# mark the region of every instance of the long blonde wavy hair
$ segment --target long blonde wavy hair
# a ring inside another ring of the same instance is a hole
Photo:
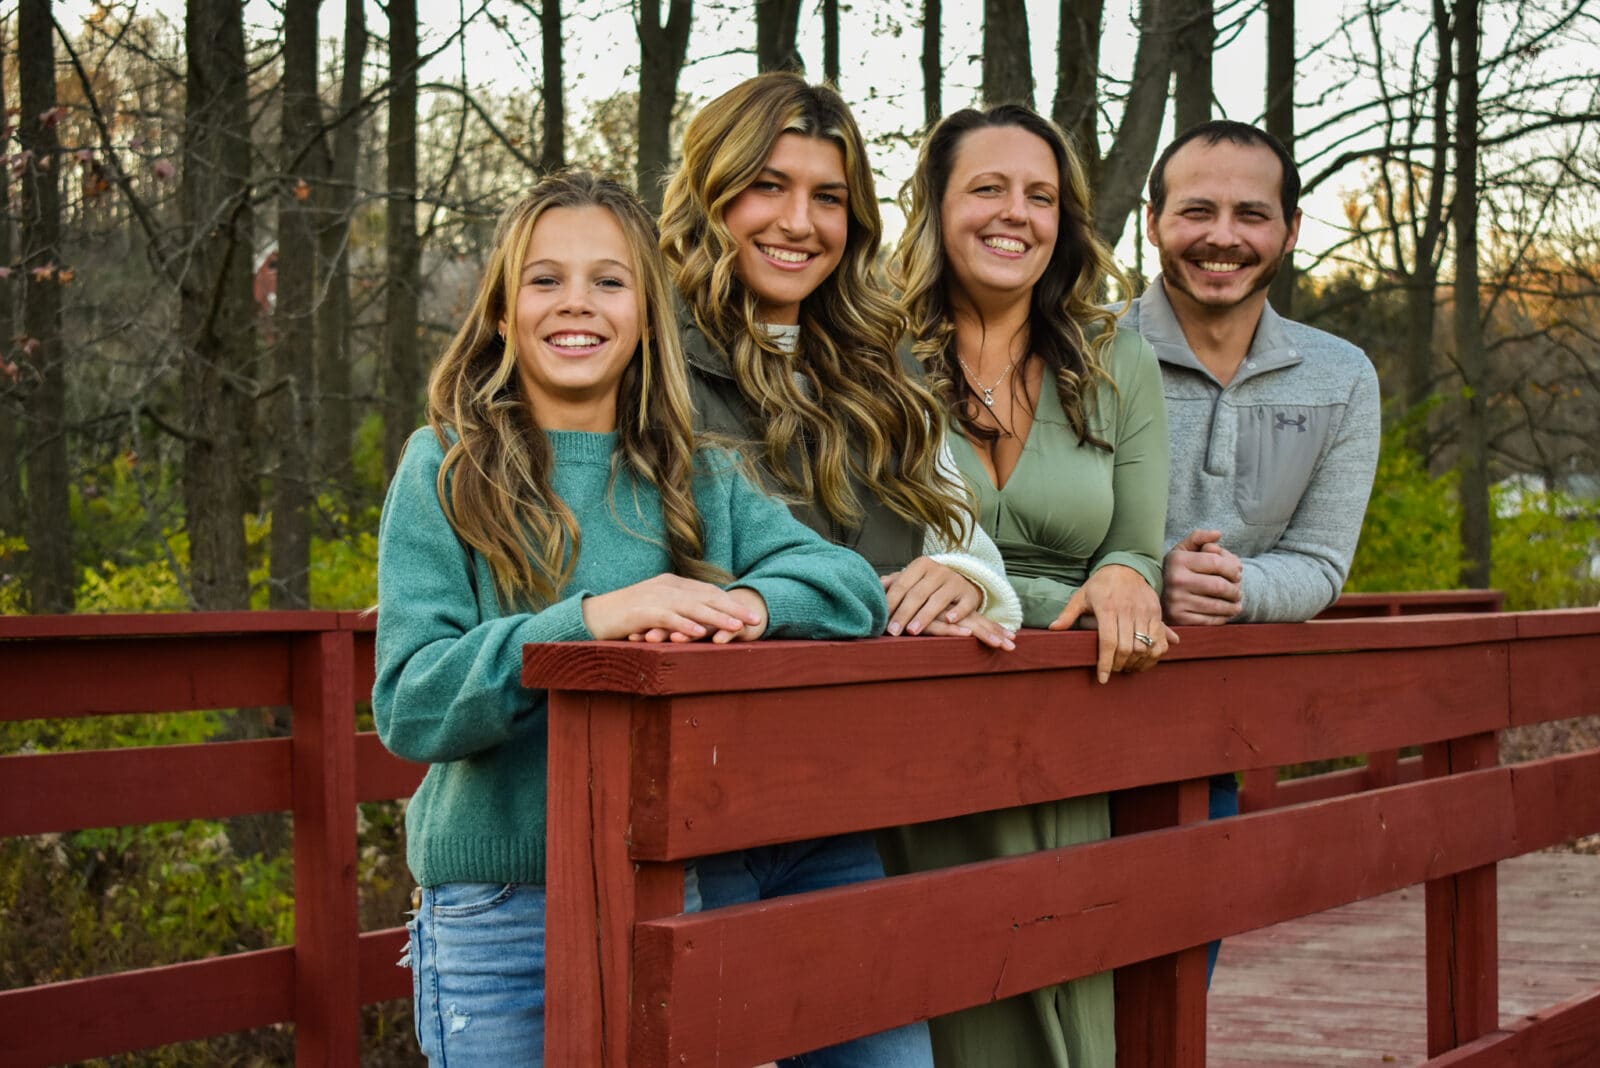
[[[1028,356],[1041,359],[1055,384],[1059,400],[1080,442],[1111,450],[1092,428],[1095,383],[1103,381],[1115,386],[1103,366],[1103,356],[1114,337],[1118,313],[1103,307],[1108,282],[1128,288],[1109,250],[1094,230],[1086,172],[1066,137],[1055,124],[1023,105],[1005,104],[983,111],[964,109],[943,118],[925,138],[915,172],[900,194],[908,225],[890,261],[890,277],[900,296],[917,357],[928,370],[930,383],[970,439],[992,444],[999,433],[976,422],[977,394],[960,367],[941,212],[959,144],[968,133],[981,128],[1016,127],[1041,138],[1053,153],[1060,175],[1060,226],[1051,259],[1032,292],[1028,328]],[[1014,384],[1025,378],[1020,372],[1011,377]]]
[[[817,502],[833,520],[854,527],[865,515],[849,481],[853,475],[897,515],[958,542],[971,514],[964,491],[936,468],[945,426],[936,399],[907,374],[894,353],[905,324],[874,271],[882,230],[874,184],[862,137],[846,105],[833,88],[809,85],[794,72],[773,72],[750,79],[705,106],[686,127],[682,163],[665,188],[660,245],[683,298],[699,329],[728,355],[738,387],[761,415],[765,430],[765,467],[786,497]],[[724,222],[728,205],[758,177],[780,136],[789,132],[837,144],[845,162],[849,218],[846,245],[839,266],[801,303],[799,353],[784,352],[761,325],[756,295],[738,279],[735,266],[739,246]],[[814,399],[793,380],[797,369],[815,385]],[[815,454],[794,448],[808,436]],[[798,473],[789,467],[792,452],[801,458]]]
[[[550,209],[598,206],[612,213],[625,236],[633,262],[641,330],[638,350],[627,366],[618,386],[617,423],[620,447],[613,460],[613,480],[621,467],[656,488],[661,498],[668,553],[675,573],[711,581],[727,581],[724,572],[705,563],[702,521],[691,491],[695,460],[688,385],[669,284],[658,252],[655,224],[631,189],[581,170],[547,176],[503,217],[467,318],[432,371],[428,389],[428,421],[446,451],[436,484],[440,502],[460,539],[488,560],[501,606],[550,604],[570,579],[582,547],[578,519],[551,487],[552,450],[517,374],[516,299],[522,268],[535,227]]]

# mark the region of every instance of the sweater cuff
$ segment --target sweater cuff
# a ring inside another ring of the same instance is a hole
[[[564,641],[589,641],[596,640],[584,621],[582,610],[583,599],[593,595],[590,590],[571,591],[559,601],[528,617],[520,629],[519,637],[523,643],[538,643]]]
[[[999,625],[1014,631],[1021,626],[1022,610],[1019,598],[1008,580],[971,554],[960,552],[930,554],[929,559],[951,569],[977,586],[983,596],[977,611]]]

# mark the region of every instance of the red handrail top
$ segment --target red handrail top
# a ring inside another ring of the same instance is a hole
[[[633,693],[651,697],[981,674],[998,674],[1092,665],[1097,656],[1097,636],[1089,632],[1056,633],[1024,629],[1013,653],[996,652],[965,638],[888,638],[857,642],[807,642],[773,641],[725,646],[616,642],[535,644],[525,647],[523,681],[529,687],[561,690]],[[1168,652],[1168,660],[1223,659],[1239,656],[1288,655],[1376,649],[1420,649],[1505,641],[1519,638],[1600,633],[1600,609],[1532,613],[1471,613],[1325,620],[1306,624],[1269,624],[1179,628],[1181,643]]]
[[[298,633],[341,630],[370,631],[375,627],[375,613],[363,611],[261,611],[178,612],[159,614],[79,614],[16,616],[0,616],[0,640],[10,639],[193,636],[251,633]]]

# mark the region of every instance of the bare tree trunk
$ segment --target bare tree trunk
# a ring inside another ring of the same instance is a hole
[[[924,4],[921,65],[923,74],[924,130],[931,130],[942,115],[942,0],[924,0]]]
[[[640,44],[640,73],[638,111],[639,146],[636,167],[636,185],[641,197],[652,213],[659,214],[662,204],[662,182],[671,165],[671,127],[676,106],[678,81],[686,55],[692,19],[691,0],[670,0],[668,20],[664,26],[660,19],[660,0],[641,0],[637,28]]]
[[[1280,140],[1293,157],[1295,149],[1295,127],[1294,86],[1296,70],[1294,0],[1266,0],[1267,18],[1267,67],[1265,113],[1266,129]],[[1269,300],[1282,315],[1292,316],[1296,281],[1291,252],[1269,290]]]
[[[1098,139],[1099,85],[1099,62],[1104,0],[1059,0],[1060,35],[1058,44],[1056,89],[1052,112],[1053,120],[1071,136],[1088,173],[1092,189],[1098,189],[1098,173],[1100,158]]]
[[[559,170],[565,163],[565,112],[563,78],[562,17],[560,0],[542,0],[540,8],[541,37],[542,41],[543,127],[540,161],[540,170],[547,173]]]
[[[1478,184],[1477,180],[1479,17],[1477,0],[1455,0],[1456,77],[1455,212],[1456,243],[1455,330],[1457,353],[1463,380],[1464,410],[1460,430],[1460,478],[1462,557],[1461,582],[1467,587],[1488,587],[1491,573],[1491,539],[1489,498],[1487,412],[1487,359],[1484,345],[1478,272]]]
[[[385,364],[388,370],[384,442],[386,471],[393,472],[406,439],[419,421],[419,398],[422,387],[422,368],[418,345],[418,299],[420,287],[420,260],[416,218],[417,204],[417,33],[416,0],[393,0],[389,3],[391,84],[387,133],[386,294]]]
[[[1432,90],[1432,147],[1430,155],[1429,186],[1421,231],[1416,238],[1412,267],[1406,277],[1406,332],[1402,356],[1405,370],[1402,401],[1404,413],[1415,413],[1433,396],[1433,363],[1440,248],[1447,234],[1444,204],[1446,182],[1450,160],[1451,123],[1449,101],[1451,85],[1455,77],[1452,56],[1454,29],[1448,0],[1433,0],[1434,32],[1438,58]],[[1416,417],[1409,428],[1408,443],[1424,460],[1431,454],[1433,438],[1427,417]]]
[[[187,86],[182,211],[190,262],[180,295],[186,447],[183,476],[190,549],[191,594],[198,609],[240,609],[248,606],[248,580],[243,515],[246,505],[244,465],[245,433],[253,411],[246,390],[255,360],[248,84],[241,0],[188,0],[186,14]]]
[[[15,535],[23,533],[25,520],[22,473],[24,438],[23,426],[24,414],[18,380],[21,354],[13,349],[16,334],[11,291],[0,287],[0,532]],[[10,190],[11,168],[0,166],[0,265],[13,263],[12,223]],[[7,108],[5,60],[12,44],[7,38],[8,19],[0,19],[0,116],[10,115]],[[0,137],[0,155],[8,155],[6,138]]]
[[[984,33],[981,95],[984,105],[990,107],[1004,103],[1020,103],[1032,107],[1034,88],[1025,0],[984,0]]]
[[[1174,91],[1174,110],[1175,130],[1181,133],[1212,118],[1213,84],[1212,59],[1216,35],[1212,0],[1178,0],[1174,61],[1175,84]]]
[[[797,26],[801,0],[755,0],[757,23],[757,57],[759,71],[785,70],[804,71],[804,63],[797,48]]]
[[[324,208],[318,235],[319,255],[325,280],[316,318],[318,403],[317,468],[322,479],[339,488],[346,498],[352,497],[351,475],[353,430],[350,359],[350,303],[348,240],[355,195],[356,168],[361,146],[361,117],[357,115],[362,96],[362,70],[368,41],[363,0],[346,0],[343,59],[339,103],[340,123],[334,134],[330,179],[317,202]]]
[[[839,0],[822,0],[823,35],[824,43],[824,79],[830,84],[837,86],[840,75],[840,49]]]
[[[314,307],[318,284],[316,211],[311,197],[325,195],[324,184],[330,168],[317,85],[317,0],[284,0],[284,70],[280,144],[282,173],[278,213],[278,271],[274,321],[276,336],[275,383],[271,440],[275,442],[276,464],[272,481],[271,575],[270,607],[288,609],[310,607],[309,585],[314,441],[316,436]]]
[[[1144,183],[1155,154],[1164,118],[1172,66],[1169,0],[1140,0],[1139,37],[1129,92],[1113,146],[1102,162],[1097,197],[1095,226],[1101,237],[1114,247],[1119,239],[1129,216],[1142,201]]]
[[[70,613],[74,604],[65,415],[65,351],[61,335],[61,297],[58,270],[61,266],[61,207],[57,175],[60,162],[53,31],[49,0],[22,0],[18,13],[19,93],[20,100],[19,141],[26,160],[21,183],[21,272],[24,341],[20,347],[21,375],[29,381],[26,402],[31,421],[26,433],[31,445],[26,464],[28,485],[26,537],[29,547],[31,608],[34,613]]]

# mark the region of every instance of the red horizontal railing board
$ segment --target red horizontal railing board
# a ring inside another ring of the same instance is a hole
[[[249,741],[5,756],[0,759],[0,837],[29,835],[200,818],[213,819],[289,809],[290,740],[284,738]]]
[[[293,950],[282,947],[123,973],[0,992],[0,1063],[12,1068],[53,1065],[261,1027],[291,1019],[294,975]]]
[[[1539,810],[1516,808],[1511,769],[1499,768],[1433,780],[1287,809],[705,913],[644,922],[635,927],[635,965],[641,997],[633,1002],[651,1063],[753,1063],[1158,955],[1480,866],[1555,842],[1572,821],[1600,831],[1600,790],[1571,800],[1578,811],[1559,826],[1536,826]],[[1529,764],[1556,779],[1600,776],[1600,750]],[[773,961],[804,962],[804,967],[774,968]]]
[[[1515,726],[1552,719],[1600,713],[1600,641],[1591,633],[1523,639],[1511,644],[1510,684],[1519,699],[1511,720]],[[1564,714],[1556,716],[1548,714],[1551,709],[1562,709]]]
[[[408,933],[406,927],[394,927],[375,931],[364,932],[359,936],[358,947],[361,1003],[365,1004],[412,997],[413,989],[410,967],[399,965],[408,940]]]
[[[355,736],[356,788],[357,801],[365,802],[409,798],[420,784],[427,771],[427,765],[410,762],[394,755],[385,748],[375,732],[361,732]]]
[[[270,633],[284,634],[314,632],[353,628],[345,619],[359,614],[328,611],[253,611],[184,612],[133,614],[77,614],[21,616],[0,616],[0,640],[17,639],[72,638],[97,639],[166,636],[210,637],[219,635]]]
[[[1464,590],[1415,591],[1343,594],[1316,618],[1324,619],[1366,617],[1376,615],[1399,616],[1423,613],[1460,612],[1499,612],[1503,604],[1503,591],[1469,589]]]
[[[635,693],[648,696],[766,690],[847,683],[868,679],[887,681],[980,674],[997,674],[1093,665],[1097,654],[1097,637],[1091,632],[1056,633],[1027,629],[1019,635],[1015,652],[992,651],[966,638],[902,638],[832,643],[775,641],[714,646],[617,642],[536,644],[525,647],[523,683],[534,688]],[[1273,656],[1340,651],[1426,648],[1508,640],[1516,635],[1516,619],[1503,615],[1460,615],[1386,619],[1355,619],[1313,623],[1181,628],[1182,641],[1163,662],[1248,656]],[[1600,631],[1600,610],[1592,611],[1595,631]]]
[[[193,635],[145,638],[111,638],[91,641],[66,638],[0,642],[0,677],[8,681],[0,697],[0,720],[287,705],[290,701],[289,643],[283,634],[210,637]]]
[[[1494,1031],[1470,1043],[1427,1061],[1422,1068],[1525,1068],[1532,1064],[1544,1068],[1593,1068],[1600,1053],[1600,989],[1596,989],[1518,1021],[1505,1029]]]
[[[667,742],[639,752],[655,788],[634,801],[634,856],[654,860],[685,858],[762,844],[913,822],[1254,767],[1276,765],[1496,728],[1507,721],[1504,643],[1442,647],[1426,657],[1391,650],[1295,658],[1293,690],[1284,687],[1282,658],[1257,657],[1181,662],[1099,686],[1086,670],[1037,671],[1005,677],[1006,717],[985,713],[995,698],[994,678],[978,676],[847,685],[764,694],[759,704],[735,694],[674,697],[666,721]],[[1226,694],[1226,720],[1194,714],[1196,695]],[[1093,730],[1071,711],[1092,709]],[[773,717],[787,718],[784,730],[773,730]]]
[[[1514,622],[1518,638],[1556,637],[1600,632],[1600,608],[1573,608],[1508,614],[1502,617]]]

